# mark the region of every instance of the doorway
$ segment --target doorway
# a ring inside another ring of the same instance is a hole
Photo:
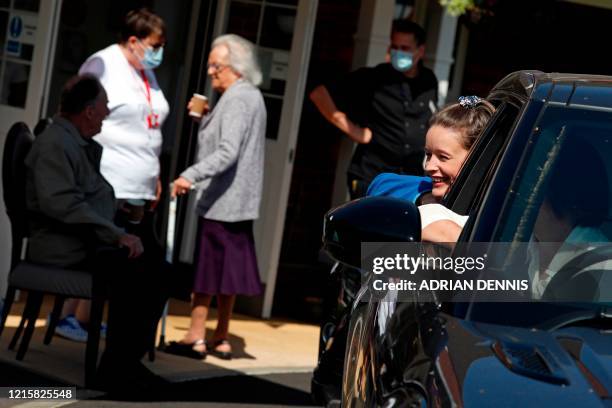
[[[31,128],[35,125],[40,116],[48,86],[48,74],[52,59],[60,0],[0,0],[0,147],[0,154],[3,149],[6,135],[10,127],[17,122],[24,122]],[[0,298],[4,295],[7,275],[9,268],[11,247],[10,226],[3,205],[0,211],[0,266]],[[0,195],[4,194],[0,185]]]

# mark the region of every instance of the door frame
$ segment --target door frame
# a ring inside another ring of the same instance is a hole
[[[51,76],[57,40],[61,10],[63,0],[42,0],[38,13],[38,23],[36,31],[36,40],[34,52],[30,67],[29,80],[25,108],[20,108],[0,105],[0,132],[3,141],[7,131],[14,122],[22,121],[31,126],[35,125],[40,118],[41,113],[46,109]],[[23,14],[33,14],[24,10]]]
[[[22,108],[0,105],[0,162],[2,157],[6,135],[13,123],[23,121],[31,128],[35,125],[46,110],[57,41],[62,0],[41,0],[39,8],[33,57],[30,66],[28,88],[26,98],[26,106]],[[4,231],[0,236],[0,299],[4,296],[6,289],[7,276],[10,269],[11,244],[10,224],[2,201],[0,207],[0,231]],[[3,196],[3,187],[0,182],[0,196]],[[22,12],[26,14],[34,14],[30,12]]]

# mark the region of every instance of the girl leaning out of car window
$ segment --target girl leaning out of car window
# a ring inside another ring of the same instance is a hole
[[[390,196],[409,200],[419,204],[422,226],[422,240],[432,242],[456,242],[468,217],[459,215],[439,204],[456,178],[470,150],[496,110],[491,103],[476,96],[459,97],[459,102],[448,106],[433,115],[430,121],[430,127],[426,135],[424,169],[428,176],[424,177],[384,173],[375,178],[368,188],[367,196]]]

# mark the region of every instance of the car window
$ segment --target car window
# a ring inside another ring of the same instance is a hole
[[[549,107],[536,127],[526,149],[529,156],[524,162],[508,193],[505,222],[501,226],[495,241],[510,242],[529,242],[538,217],[546,217],[552,205],[557,210],[556,214],[565,218],[571,217],[574,224],[585,223],[587,218],[607,219],[610,215],[610,200],[612,176],[612,162],[608,159],[612,154],[612,112],[560,107]],[[555,230],[559,225],[550,225]]]
[[[483,186],[483,182],[488,174],[494,169],[503,146],[508,139],[518,114],[518,108],[510,104],[502,103],[497,109],[495,114],[472,150],[465,163],[460,173],[444,201],[445,205],[460,214],[467,215],[474,206],[476,197]]]
[[[601,253],[606,243],[612,242],[612,161],[608,159],[612,154],[612,112],[586,108],[573,108],[565,106],[550,106],[537,126],[527,147],[530,152],[510,190],[505,222],[500,229],[499,241],[528,243],[526,258],[527,268],[534,299],[545,297],[546,291],[557,274],[563,273],[567,282],[563,285],[557,284],[556,290],[562,291],[564,297],[570,297],[582,290],[580,300],[598,301],[604,291],[612,291],[612,261],[603,259],[591,265],[582,262],[585,272],[570,274],[567,270],[571,262],[588,256],[587,251]],[[580,277],[581,281],[571,281]]]
[[[474,147],[453,187],[445,199],[445,204],[454,211],[460,214],[471,215],[463,229],[460,240],[463,240],[470,235],[475,222],[475,214],[482,202],[485,193],[495,173],[505,146],[506,146],[515,127],[519,113],[519,107],[506,103],[502,103],[497,108],[496,113]]]
[[[503,321],[507,324],[524,327],[535,327],[581,310],[594,310],[609,303],[612,290],[612,252],[609,247],[612,240],[612,159],[612,110],[585,106],[574,107],[560,104],[550,104],[541,116],[524,148],[524,155],[505,195],[503,210],[497,219],[498,226],[491,241],[521,243],[522,250],[509,254],[506,265],[525,265],[501,272],[515,274],[509,278],[528,279],[532,299],[539,303],[473,303],[467,312],[470,320],[489,322]],[[576,301],[558,301],[573,297]]]

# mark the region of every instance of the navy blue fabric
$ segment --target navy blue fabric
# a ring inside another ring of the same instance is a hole
[[[428,192],[432,190],[432,180],[428,177],[424,177],[408,175],[402,175],[391,173],[382,173],[375,178],[369,186],[367,191],[366,196],[384,196],[393,197],[410,201],[414,203],[423,193]]]

